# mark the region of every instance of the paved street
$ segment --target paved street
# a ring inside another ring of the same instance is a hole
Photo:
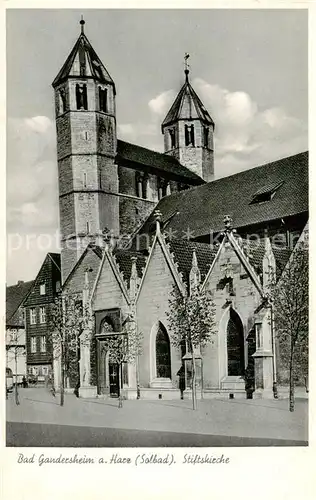
[[[14,446],[130,447],[141,446],[284,446],[307,445],[308,433],[308,400],[297,399],[295,413],[288,412],[288,400],[215,400],[199,401],[197,410],[193,412],[191,401],[142,400],[136,401],[124,401],[123,408],[119,410],[117,400],[96,399],[90,400],[77,399],[73,394],[66,395],[64,408],[59,406],[59,394],[55,398],[44,388],[20,389],[21,404],[17,407],[11,394],[7,403],[7,446]]]
[[[30,447],[240,447],[263,446],[305,446],[307,442],[303,441],[260,438],[252,438],[232,436],[209,435],[174,432],[146,431],[127,429],[105,428],[95,427],[60,425],[8,422],[7,427],[7,446]]]

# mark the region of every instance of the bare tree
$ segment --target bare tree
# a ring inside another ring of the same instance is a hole
[[[9,340],[6,345],[7,355],[7,359],[11,354],[14,360],[15,370],[14,368],[15,373],[15,377],[13,375],[13,379],[15,378],[14,391],[15,397],[15,401],[16,405],[20,404],[18,388],[18,358],[26,353],[26,349],[24,344],[25,340],[25,334],[24,330],[20,331],[17,329],[10,332],[11,336]]]
[[[80,353],[80,344],[90,339],[83,339],[82,336],[86,331],[87,336],[91,335],[90,318],[91,315],[88,307],[83,307],[80,296],[58,295],[55,300],[50,312],[49,328],[50,332],[49,339],[52,345],[53,359],[59,361],[61,369],[60,384],[60,405],[64,406],[64,397],[66,381],[73,380],[75,383],[77,389],[80,383],[79,365]]]
[[[215,306],[210,292],[197,286],[192,290],[190,295],[182,295],[176,286],[174,286],[169,301],[169,310],[167,313],[169,328],[171,332],[171,342],[173,346],[180,350],[184,342],[192,358],[192,393],[193,409],[197,408],[196,383],[196,359],[195,350],[201,349],[213,341],[213,337],[215,333],[215,323],[214,319],[215,313]]]
[[[308,274],[308,250],[304,244],[300,243],[294,250],[290,260],[281,277],[277,284],[273,287],[271,295],[273,305],[276,335],[279,345],[282,364],[286,367],[289,373],[289,410],[294,412],[294,400],[295,378],[303,378],[306,382],[308,374],[308,285],[309,281]]]

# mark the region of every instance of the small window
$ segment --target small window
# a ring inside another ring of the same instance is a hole
[[[40,287],[40,295],[45,295],[46,293],[46,286],[45,284],[41,284]]]
[[[86,189],[87,185],[87,175],[85,172],[83,175],[83,185]]]
[[[142,180],[142,198],[147,199],[147,189],[148,179],[147,175],[143,175]]]
[[[107,89],[102,89],[100,86],[99,88],[99,107],[100,111],[102,111],[106,113],[108,111],[107,108]]]
[[[36,308],[31,308],[30,311],[30,324],[32,325],[36,324]]]
[[[42,366],[42,373],[44,376],[48,375],[48,366]]]
[[[204,127],[203,130],[203,141],[204,141],[203,143],[204,147],[209,147],[209,129],[208,127]]]
[[[43,307],[40,307],[40,323],[42,324],[46,323],[46,310],[45,306],[41,306]]]
[[[35,336],[34,336],[30,338],[31,342],[31,353],[36,353],[37,349],[37,342],[36,342],[37,340]]]
[[[41,353],[45,353],[46,351],[46,336],[41,336],[40,339],[40,351]]]
[[[194,146],[195,141],[194,138],[194,126],[193,124],[191,125],[185,125],[185,145],[187,146],[192,145],[190,146]]]
[[[171,144],[171,148],[174,149],[176,146],[176,140],[175,129],[173,128],[168,130],[170,131],[169,132]]]
[[[66,110],[66,96],[65,91],[66,90],[62,89],[58,92],[58,113],[59,115],[63,114]]]
[[[86,110],[88,109],[87,102],[87,85],[85,84],[76,84],[76,99],[77,109],[80,110]]]
[[[59,292],[61,288],[61,282],[58,280],[56,283],[55,288],[57,293],[58,292]]]

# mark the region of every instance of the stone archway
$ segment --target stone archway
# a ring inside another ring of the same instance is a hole
[[[241,320],[239,316],[233,308],[231,308],[227,325],[227,376],[243,376],[245,369],[245,358],[244,337],[243,326]]]

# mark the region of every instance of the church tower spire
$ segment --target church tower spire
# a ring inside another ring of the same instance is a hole
[[[202,102],[194,90],[189,80],[189,67],[188,62],[189,54],[185,53],[184,64],[185,82],[168,112],[162,124],[162,131],[164,138],[165,153],[173,156],[177,158],[179,162],[208,182],[214,179],[214,154],[213,137],[215,124]]]
[[[96,239],[105,229],[117,235],[119,229],[118,182],[117,166],[115,160],[117,145],[115,99],[116,92],[113,80],[87,38],[84,30],[85,22],[82,17],[80,24],[80,34],[68,57],[53,82],[55,97],[55,106],[57,137],[57,152],[59,176],[59,201],[60,217],[62,282],[67,277],[87,245]]]

